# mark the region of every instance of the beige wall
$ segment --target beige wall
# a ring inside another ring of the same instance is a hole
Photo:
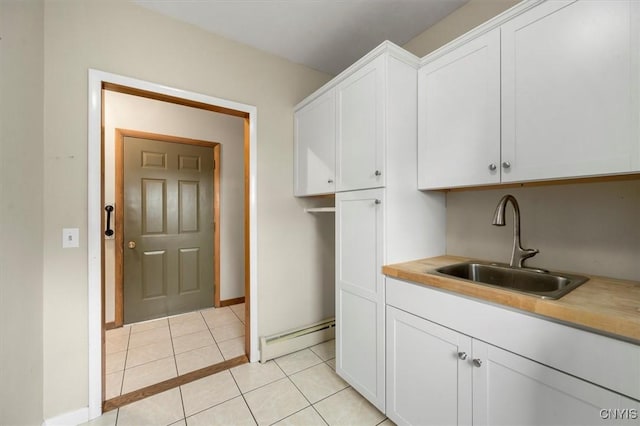
[[[330,78],[326,75],[207,33],[136,6],[129,1],[51,0],[45,4],[45,148],[44,291],[44,417],[48,418],[87,406],[87,235],[87,68],[93,68],[257,106],[258,124],[258,317],[259,334],[269,334],[316,321],[333,314],[333,304],[317,301],[331,298],[332,287],[322,281],[324,237],[319,237],[318,220],[302,210],[309,201],[292,198],[293,106]],[[81,247],[75,250],[61,250],[60,231],[62,227],[80,227]]]
[[[220,233],[221,255],[221,301],[244,296],[244,218],[243,213],[244,197],[244,122],[242,118],[134,96],[108,91],[104,91],[105,151],[105,204],[115,204],[115,128],[135,130],[221,143]],[[105,247],[105,323],[114,321],[114,297],[115,247],[113,239],[106,239]]]
[[[42,288],[43,155],[43,1],[1,0],[0,5],[0,28],[2,32],[0,46],[0,425],[42,424],[43,344]]]
[[[468,3],[453,12],[445,18],[434,25],[408,42],[403,47],[417,56],[422,57],[460,36],[497,15],[516,4],[519,3],[519,0],[470,0]]]
[[[640,182],[610,182],[584,184],[511,189],[473,190],[447,193],[447,253],[489,260],[509,262],[512,243],[512,214],[508,213],[507,226],[503,228],[490,225],[496,204],[504,194],[513,193],[521,205],[523,246],[540,249],[540,253],[527,263],[548,268],[640,280],[640,227],[638,223],[640,216]],[[517,3],[511,0],[473,0],[403,46],[418,56],[424,56]]]
[[[540,253],[526,262],[531,266],[636,280],[640,280],[640,181],[611,182],[459,192],[452,192],[447,195],[447,253],[508,263],[511,254],[513,230],[513,213],[509,205],[505,227],[491,226],[496,205],[502,196],[509,193],[515,196],[519,203],[522,217],[521,224],[523,247],[539,249]]]

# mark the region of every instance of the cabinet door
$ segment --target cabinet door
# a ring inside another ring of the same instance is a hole
[[[503,163],[502,180],[506,182],[628,172],[637,168],[640,162],[638,144],[639,51],[640,3],[633,1],[590,0],[586,1],[558,1],[546,2],[515,18],[502,26],[502,159]]]
[[[386,56],[384,55],[375,59],[347,78],[337,86],[336,92],[338,113],[336,154],[337,168],[337,191],[344,191],[373,188],[384,186],[384,86]]]
[[[471,338],[459,333],[387,305],[387,416],[398,425],[471,425],[472,400],[471,393]]]
[[[381,272],[383,260],[383,239],[384,189],[336,193],[336,372],[380,410],[384,412],[385,393],[384,360],[384,278]]]
[[[299,196],[335,193],[335,91],[331,90],[313,101],[295,113],[294,164],[294,195]]]
[[[418,138],[418,185],[420,189],[428,189],[500,183],[500,30],[496,29],[423,66],[419,71],[418,113],[419,117]]]
[[[601,410],[611,409],[609,416],[622,415],[620,409],[626,408],[632,410],[637,408],[630,400],[610,391],[556,370],[478,340],[473,340],[473,358],[481,361],[481,365],[473,368],[473,425],[576,425],[615,424],[611,418],[603,418]]]

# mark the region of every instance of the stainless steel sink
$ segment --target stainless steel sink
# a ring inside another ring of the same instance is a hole
[[[457,278],[476,283],[524,293],[550,299],[558,299],[588,280],[587,277],[527,268],[514,268],[504,264],[471,261],[450,265],[432,270],[433,274]]]

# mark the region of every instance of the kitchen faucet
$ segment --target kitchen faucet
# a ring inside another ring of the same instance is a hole
[[[511,268],[523,268],[525,260],[536,255],[540,251],[536,249],[526,249],[522,248],[520,238],[520,212],[518,203],[514,196],[509,194],[502,197],[496,208],[492,224],[496,226],[505,226],[505,212],[507,203],[511,202],[514,212],[514,227],[513,246],[510,264]]]

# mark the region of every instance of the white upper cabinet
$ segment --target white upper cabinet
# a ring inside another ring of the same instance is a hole
[[[636,1],[549,1],[509,21],[502,26],[502,159],[503,165],[502,181],[507,182],[620,173],[637,170],[640,166],[638,131],[639,66],[640,4]]]
[[[495,29],[426,64],[418,71],[419,134],[418,157],[419,167],[418,186],[422,189],[428,189],[500,183],[500,33],[499,29]]]
[[[541,3],[523,2],[500,17],[475,30],[460,40],[425,58],[419,73],[419,189],[430,189],[621,174],[640,171],[640,2],[632,0],[556,0]]]
[[[299,196],[317,195],[335,193],[335,91],[329,91],[297,110],[294,117],[295,128],[294,139],[294,195]]]
[[[384,186],[384,144],[385,80],[387,55],[381,55],[358,70],[341,82],[336,88],[337,106],[337,138],[336,142],[337,164],[337,191],[344,191],[373,188]]]
[[[417,103],[416,96],[418,57],[389,42],[384,42],[297,106],[295,114],[295,196],[312,195],[386,187],[390,180],[387,176],[399,167],[394,158],[409,156],[414,160],[416,153],[416,125]],[[400,151],[400,155],[389,155],[390,150]],[[412,187],[416,185],[413,178]],[[404,169],[403,163],[399,168]]]

